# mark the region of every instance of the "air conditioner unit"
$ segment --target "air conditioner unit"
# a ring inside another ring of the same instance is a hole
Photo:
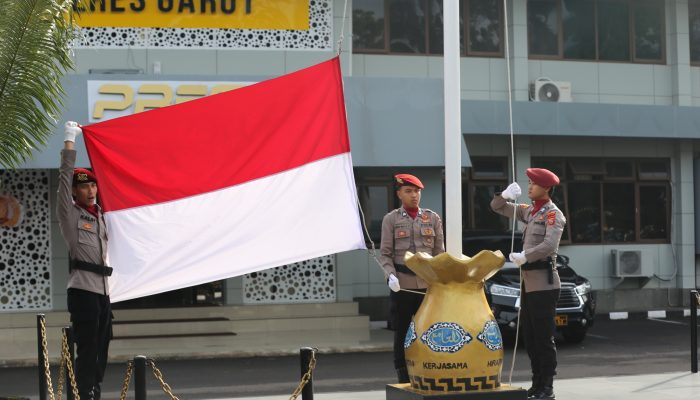
[[[652,275],[644,266],[642,255],[642,251],[638,250],[612,250],[612,261],[613,271],[612,276],[622,278],[633,277],[648,277]]]
[[[540,102],[572,102],[571,91],[571,82],[553,81],[548,78],[542,77],[536,79],[530,86],[530,100]]]

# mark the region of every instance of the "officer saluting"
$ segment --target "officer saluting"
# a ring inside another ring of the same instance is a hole
[[[74,169],[76,154],[74,147],[75,139],[82,131],[75,122],[67,122],[65,128],[64,148],[61,153],[61,161],[57,205],[57,212],[60,229],[69,249],[70,271],[67,287],[67,301],[77,348],[76,371],[76,381],[81,400],[100,400],[101,384],[106,366],[109,342],[112,336],[112,318],[107,277],[111,275],[113,269],[106,266],[107,242],[106,226],[100,207],[96,204],[97,188],[97,179],[91,171],[82,168]]]
[[[509,258],[521,268],[523,279],[523,292],[521,296],[521,320],[533,375],[532,386],[528,391],[528,399],[554,399],[553,380],[556,373],[556,347],[554,342],[556,306],[560,290],[560,280],[556,268],[556,258],[560,240],[566,221],[564,215],[550,199],[554,186],[559,185],[559,178],[549,170],[537,168],[531,168],[526,171],[529,178],[528,197],[535,202],[531,205],[510,203],[506,200],[515,200],[522,193],[518,183],[512,183],[502,193],[495,196],[491,203],[491,208],[499,214],[512,218],[515,212],[517,219],[526,224],[523,234],[523,252],[511,253]]]
[[[403,206],[390,212],[383,219],[380,252],[380,261],[390,288],[391,314],[394,330],[394,361],[399,383],[408,383],[409,381],[404,352],[404,344],[405,336],[413,316],[417,311],[425,295],[401,290],[401,288],[424,293],[428,285],[403,264],[405,252],[425,252],[434,256],[445,252],[442,222],[438,214],[428,209],[419,208],[423,184],[417,177],[407,174],[400,174],[395,176],[396,193]]]

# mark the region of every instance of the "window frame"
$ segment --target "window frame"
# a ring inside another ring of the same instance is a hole
[[[420,0],[423,4],[426,15],[425,22],[425,53],[410,53],[392,52],[390,49],[391,31],[390,26],[390,0],[382,0],[384,4],[384,49],[370,49],[353,47],[352,54],[387,55],[412,56],[421,56],[442,57],[443,53],[432,53],[430,46],[430,17],[431,6],[428,0]],[[504,58],[504,21],[503,4],[499,0],[495,0],[498,6],[499,18],[499,30],[500,40],[498,52],[490,52],[470,51],[469,33],[469,12],[470,0],[459,0],[461,17],[464,20],[461,46],[464,50],[460,52],[460,57],[471,57],[500,58]],[[445,1],[453,1],[451,0],[442,0]]]
[[[634,13],[635,7],[639,4],[632,0],[605,0],[611,2],[616,2],[627,3],[628,7],[628,23],[629,37],[628,35],[629,60],[600,60],[599,41],[598,4],[600,0],[591,0],[593,4],[595,47],[595,59],[564,58],[563,50],[563,43],[564,31],[562,15],[563,0],[537,0],[542,1],[557,2],[558,36],[558,55],[543,55],[531,53],[530,45],[531,39],[531,32],[528,28],[528,59],[533,60],[579,61],[584,62],[611,63],[621,63],[663,65],[667,65],[666,20],[666,12],[665,1],[658,1],[659,8],[662,13],[661,18],[661,58],[657,60],[645,59],[640,59],[636,57],[635,32],[636,26],[634,18]],[[527,5],[531,2],[528,0]],[[699,61],[696,65],[700,65]]]
[[[663,181],[638,181],[635,186],[635,192],[636,202],[635,206],[636,220],[636,242],[642,244],[671,244],[671,221],[672,217],[671,212],[672,192],[670,188],[670,181],[664,183]],[[666,194],[666,227],[667,239],[641,239],[641,204],[640,187],[664,187]]]
[[[673,198],[671,169],[669,158],[644,158],[576,157],[572,159],[590,158],[601,159],[604,166],[607,161],[632,161],[633,177],[622,178],[608,177],[606,173],[599,179],[568,179],[569,162],[572,158],[562,158],[532,157],[531,165],[538,165],[543,162],[554,163],[562,163],[567,172],[566,176],[560,176],[561,182],[557,190],[564,190],[564,205],[557,204],[567,219],[566,229],[568,229],[569,241],[562,240],[561,244],[581,246],[606,246],[644,244],[671,244],[671,236],[672,204]],[[594,183],[599,185],[600,209],[600,242],[588,243],[578,243],[573,241],[571,233],[571,225],[568,192],[568,184],[573,182],[588,183]],[[606,183],[634,183],[635,201],[634,207],[635,217],[635,242],[613,242],[605,241],[603,229],[605,221],[605,213],[604,192]],[[658,187],[665,187],[666,193],[666,227],[667,237],[663,239],[641,239],[641,208],[640,188],[645,186]],[[639,177],[639,164],[650,160],[659,161],[664,161],[669,172],[667,180],[659,179],[643,179]]]
[[[700,20],[700,2],[694,1],[688,1],[688,5],[689,27],[692,20],[690,19],[693,9],[697,15],[698,20]],[[693,61],[691,53],[690,58],[690,65],[693,66],[700,67],[700,59]],[[692,42],[689,34],[689,50],[692,49]],[[700,46],[700,42],[698,45]]]

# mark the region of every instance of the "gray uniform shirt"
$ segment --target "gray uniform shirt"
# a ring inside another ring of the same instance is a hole
[[[532,262],[549,259],[557,255],[560,241],[566,222],[564,215],[553,202],[549,201],[532,216],[533,205],[508,203],[501,195],[496,195],[491,203],[491,208],[496,212],[509,218],[513,217],[514,207],[516,211],[516,218],[527,225],[523,233],[523,250],[528,262]],[[557,289],[561,286],[558,273],[554,271],[552,284],[548,283],[548,270],[522,270],[526,292]]]
[[[386,279],[392,273],[398,278],[400,286],[407,289],[420,289],[427,288],[427,284],[417,276],[396,271],[395,264],[404,264],[404,256],[407,251],[414,253],[419,252],[425,252],[434,256],[445,252],[443,227],[442,222],[438,214],[428,209],[419,209],[416,218],[412,219],[403,207],[390,212],[383,217],[380,250],[380,260]]]
[[[61,153],[61,164],[59,172],[59,182],[57,202],[57,213],[59,225],[63,236],[69,250],[69,257],[75,259],[101,265],[106,265],[107,243],[106,225],[101,211],[98,206],[99,219],[74,203],[72,196],[72,184],[73,174],[77,151],[64,149]],[[107,277],[91,272],[73,269],[69,277],[67,287],[84,290],[105,295],[109,295],[109,289]]]

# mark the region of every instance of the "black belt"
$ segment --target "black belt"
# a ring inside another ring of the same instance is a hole
[[[82,270],[95,273],[102,276],[111,276],[113,271],[112,267],[101,265],[79,260],[74,259],[70,259],[69,266],[69,270],[75,269],[78,270]]]
[[[416,275],[415,272],[410,269],[406,266],[402,264],[395,264],[395,269],[398,273],[399,272],[411,275]]]
[[[549,284],[553,284],[553,271],[557,268],[553,257],[552,259],[541,260],[533,262],[529,262],[522,265],[521,269],[526,271],[535,270],[549,270],[548,276],[548,280]]]

